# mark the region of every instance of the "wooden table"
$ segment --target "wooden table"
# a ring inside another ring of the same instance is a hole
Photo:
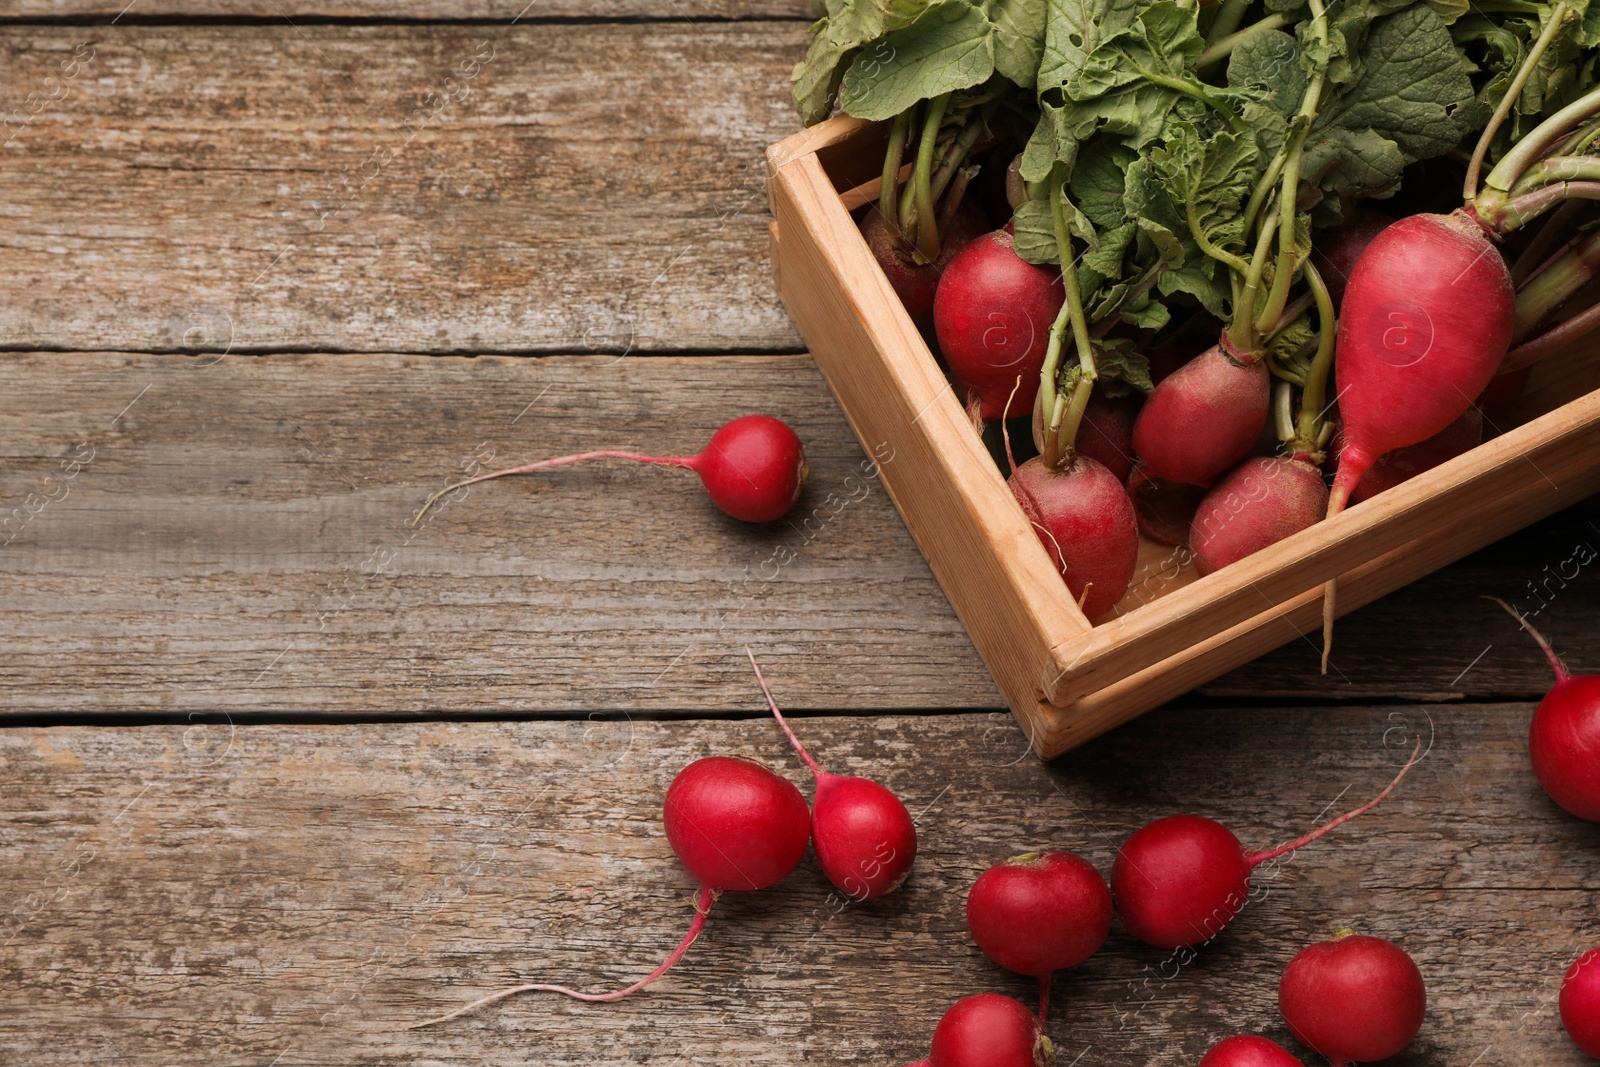
[[[795,128],[786,86],[809,16],[796,0],[393,0],[14,0],[0,29],[5,128],[0,379],[1,646],[0,821],[0,1062],[39,1065],[903,1063],[919,1057],[944,1006],[972,991],[1030,992],[1029,981],[993,968],[966,939],[961,904],[975,874],[1006,855],[1042,846],[1075,849],[1107,870],[1119,840],[1151,817],[1190,809],[1223,819],[1253,847],[1284,840],[1385,782],[1419,732],[1430,755],[1382,808],[1262,877],[1266,898],[1184,966],[1115,932],[1102,952],[1057,984],[1060,1064],[1192,1064],[1214,1039],[1247,1029],[1287,1038],[1275,1008],[1276,977],[1296,949],[1344,924],[1403,942],[1430,983],[1429,1019],[1403,1065],[1579,1064],[1553,1013],[1564,963],[1599,940],[1600,832],[1564,816],[1537,790],[1524,753],[1525,724],[1549,674],[1533,644],[1480,593],[1529,607],[1575,669],[1595,669],[1600,590],[1592,564],[1600,511],[1592,500],[1350,617],[1327,679],[1312,635],[1046,767],[1035,762],[881,487],[833,499],[863,457],[777,298],[769,272],[760,150]],[[526,975],[608,989],[648,971],[687,925],[693,887],[664,842],[658,804],[674,771],[709,752],[761,756],[802,782],[742,658],[747,642],[824,762],[885,781],[919,814],[923,852],[905,890],[876,905],[841,907],[810,861],[774,891],[725,897],[685,963],[645,994],[609,1006],[527,997],[432,1031],[402,1027]],[[815,486],[793,521],[751,532],[711,511],[691,477],[646,468],[594,466],[474,489],[411,529],[420,499],[465,468],[599,446],[694,450],[724,418],[754,409],[788,418],[807,440]]]

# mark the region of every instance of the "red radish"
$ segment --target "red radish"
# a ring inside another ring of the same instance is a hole
[[[1126,484],[1134,464],[1133,429],[1142,401],[1138,396],[1107,398],[1097,391],[1089,399],[1075,442],[1075,448],[1081,454],[1098,461],[1110,470],[1119,481]]]
[[[1021,854],[989,868],[976,880],[967,897],[966,914],[969,930],[982,952],[1002,968],[1038,978],[1040,989],[1039,1020],[1047,1017],[1052,972],[1078,965],[1100,948],[1110,932],[1113,910],[1110,889],[1098,871],[1083,858],[1061,850]]]
[[[1237,359],[1220,344],[1193,358],[1161,381],[1147,399],[1134,425],[1133,449],[1151,476],[1185,484],[1206,486],[1249,454],[1267,420],[1270,389],[1270,374],[1263,359]]]
[[[1193,517],[1188,540],[1199,574],[1206,575],[1269,546],[1318,522],[1326,513],[1328,490],[1319,468],[1301,459],[1285,457],[1252,457],[1244,460],[1206,493]]]
[[[1579,818],[1600,823],[1600,675],[1571,675],[1544,637],[1504,600],[1488,597],[1515,617],[1542,649],[1556,676],[1556,682],[1537,707],[1530,726],[1529,749],[1536,777],[1549,796],[1562,808]]]
[[[534,462],[523,466],[480,475],[449,486],[430,496],[411,524],[415,525],[438,498],[456,489],[492,479],[605,457],[686,468],[698,474],[714,505],[733,518],[752,523],[770,522],[784,516],[798,499],[809,473],[801,440],[787,424],[769,415],[748,415],[731,420],[716,431],[703,451],[693,456],[654,456],[615,450],[594,451]]]
[[[1583,953],[1571,965],[1565,974],[1559,997],[1559,1013],[1563,1026],[1573,1041],[1588,1055],[1600,1059],[1600,947]]]
[[[1477,407],[1470,407],[1455,421],[1438,434],[1414,445],[1386,453],[1377,460],[1352,491],[1349,503],[1358,503],[1406,481],[1476,447],[1482,441],[1483,417]]]
[[[985,219],[975,208],[963,203],[940,229],[940,254],[934,262],[919,264],[912,258],[910,248],[899,244],[877,208],[870,208],[858,226],[874,257],[920,331],[927,337],[933,335],[933,309],[936,290],[944,270],[959,251],[988,230]]]
[[[1129,494],[1134,506],[1139,529],[1146,536],[1166,545],[1184,545],[1188,537],[1192,519],[1207,491],[1201,487],[1166,481],[1151,476],[1137,463],[1128,478]]]
[[[812,817],[812,842],[824,874],[839,890],[855,900],[873,900],[896,890],[908,877],[918,849],[914,822],[902,802],[887,787],[866,778],[830,774],[816,763],[792,731],[778,707],[748,645],[746,651],[759,684],[780,727],[815,777],[816,789]]]
[[[1086,617],[1092,620],[1105,614],[1123,597],[1132,581],[1138,555],[1138,531],[1131,500],[1121,482],[1103,464],[1078,453],[1062,469],[1052,470],[1037,456],[1016,468],[1007,482]]]
[[[1055,1062],[1053,1046],[1045,1035],[1041,1021],[1016,1000],[999,994],[983,993],[964,998],[949,1008],[935,1028],[929,1058],[908,1067],[1051,1067]]]
[[[680,771],[667,790],[664,805],[665,834],[675,854],[700,884],[693,920],[685,937],[654,971],[628,987],[602,994],[587,994],[558,985],[524,984],[502,990],[448,1013],[409,1027],[413,1029],[454,1019],[486,1005],[523,992],[552,992],[591,1002],[616,1001],[650,985],[675,964],[702,932],[713,901],[724,890],[751,891],[769,887],[786,877],[802,859],[811,834],[811,818],[803,797],[794,785],[752,759],[713,756],[697,760]]]
[[[1263,1037],[1252,1035],[1242,1035],[1225,1039],[1212,1047],[1201,1060],[1199,1067],[1305,1067],[1302,1063],[1279,1045]]]
[[[1341,931],[1331,940],[1314,944],[1300,951],[1286,968],[1279,987],[1279,1008],[1295,1039],[1332,1060],[1334,1067],[1386,1059],[1399,1053],[1413,1040],[1422,1025],[1427,996],[1420,970],[1403,948],[1383,939]]]
[[[1052,323],[1066,300],[1059,271],[1027,263],[1014,252],[1012,235],[1002,230],[981,237],[968,244],[948,265],[940,281],[934,303],[934,324],[940,350],[959,387],[977,404],[979,417],[985,420],[1023,415],[1033,408]],[[1020,375],[1023,387],[1013,395],[1013,388]]]
[[[1421,740],[1409,761],[1375,798],[1293,841],[1263,852],[1247,852],[1234,834],[1216,821],[1195,814],[1160,818],[1137,831],[1123,844],[1114,862],[1110,882],[1123,927],[1130,935],[1157,947],[1175,949],[1207,941],[1231,923],[1247,902],[1252,868],[1308,845],[1333,829],[1373,808],[1389,795],[1420,757]]]
[[[1351,224],[1337,229],[1314,242],[1311,258],[1327,287],[1336,308],[1341,304],[1349,277],[1361,255],[1374,238],[1396,220],[1379,211],[1366,210]]]

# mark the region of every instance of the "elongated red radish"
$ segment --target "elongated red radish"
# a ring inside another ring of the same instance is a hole
[[[1308,946],[1292,958],[1279,985],[1279,1008],[1295,1040],[1329,1058],[1335,1067],[1387,1059],[1403,1050],[1418,1034],[1425,1014],[1426,992],[1421,972],[1406,951],[1390,941],[1340,930],[1333,939]]]
[[[1411,758],[1377,797],[1286,844],[1260,852],[1248,852],[1230,830],[1210,818],[1189,814],[1161,818],[1136,831],[1122,846],[1113,864],[1110,882],[1124,930],[1140,940],[1161,948],[1174,949],[1199,944],[1217,935],[1235,919],[1248,900],[1252,868],[1306,846],[1340,825],[1371,810],[1387,797],[1421,756],[1420,738]]]
[[[914,1063],[908,1067],[1053,1067],[1055,1060],[1054,1050],[1039,1018],[1014,999],[993,992],[964,997],[948,1009],[935,1028],[928,1059]]]
[[[1076,437],[1075,448],[1081,454],[1102,463],[1120,482],[1126,484],[1134,464],[1133,427],[1142,403],[1142,397],[1128,396],[1109,398],[1097,391],[1089,399]]]
[[[674,853],[699,883],[694,917],[686,936],[654,971],[628,987],[595,995],[552,984],[523,984],[498,991],[444,1015],[410,1026],[414,1029],[455,1019],[496,1001],[525,992],[551,992],[590,1002],[616,1001],[648,986],[678,962],[702,931],[714,899],[724,890],[752,891],[768,887],[782,880],[799,864],[811,835],[810,813],[797,787],[754,760],[714,756],[697,760],[680,771],[667,790],[664,803],[665,832]]]
[[[1113,910],[1111,894],[1104,877],[1087,861],[1063,850],[1020,854],[989,868],[976,880],[967,897],[966,916],[970,933],[982,952],[1002,968],[1039,979],[1040,997],[1039,1020],[1047,1018],[1052,973],[1081,963],[1101,947],[1110,932]]]
[[[1279,1045],[1263,1037],[1252,1035],[1242,1035],[1225,1039],[1212,1047],[1200,1061],[1199,1067],[1305,1067],[1302,1063]]]
[[[855,900],[874,900],[898,889],[908,877],[917,852],[916,826],[904,804],[887,788],[868,778],[832,774],[819,766],[797,738],[779,709],[748,645],[745,649],[762,691],[777,722],[815,778],[816,788],[812,814],[812,843],[825,875],[839,890]]]
[[[1131,501],[1122,483],[1103,464],[1078,453],[1061,468],[1052,470],[1038,456],[1015,468],[1007,482],[1086,617],[1093,620],[1109,612],[1124,595],[1132,581],[1138,555],[1138,530]]]
[[[916,263],[909,247],[898,242],[878,209],[870,208],[858,227],[874,257],[919,330],[927,337],[933,337],[933,305],[939,281],[950,262],[962,249],[990,229],[980,211],[963,202],[948,222],[940,228],[940,255],[932,263]]]
[[[787,424],[769,415],[748,415],[731,420],[716,431],[703,451],[693,456],[653,456],[629,451],[601,450],[548,459],[463,480],[430,496],[411,523],[415,525],[438,499],[451,491],[483,481],[601,458],[618,458],[651,464],[676,466],[696,472],[715,506],[733,518],[752,523],[770,522],[783,517],[798,499],[809,474],[801,440]]]
[[[1307,461],[1289,457],[1249,457],[1213,485],[1202,500],[1191,522],[1188,541],[1199,573],[1205,576],[1271,545],[1320,521],[1326,513],[1328,490],[1320,469]]]
[[[1217,345],[1186,363],[1161,381],[1145,402],[1133,427],[1133,449],[1150,475],[1166,481],[1206,486],[1249,454],[1267,421],[1271,379],[1264,360],[1235,358],[1223,345]]]
[[[972,241],[945,267],[934,301],[934,324],[940,350],[958,386],[977,402],[979,416],[985,420],[1023,415],[1033,408],[1052,323],[1066,299],[1059,271],[1026,262],[1015,253],[1012,235],[1001,229]],[[1022,388],[1011,395],[1019,375]]]
[[[1354,222],[1324,235],[1320,235],[1314,240],[1311,258],[1326,284],[1336,309],[1342,301],[1344,292],[1355,265],[1366,248],[1376,236],[1396,220],[1380,211],[1365,210]]]
[[[1580,955],[1566,971],[1559,996],[1559,1014],[1564,1028],[1576,1045],[1591,1057],[1600,1059],[1600,948],[1594,948]]]
[[[1600,675],[1571,675],[1545,638],[1513,608],[1498,597],[1487,597],[1510,613],[1537,642],[1555,673],[1556,681],[1537,707],[1529,728],[1529,750],[1536,777],[1549,796],[1563,809],[1584,820],[1600,822]]]
[[[1463,208],[1448,215],[1417,214],[1402,219],[1375,236],[1355,265],[1340,309],[1335,375],[1344,444],[1329,500],[1328,516],[1340,514],[1358,483],[1382,453],[1416,444],[1444,431],[1483,392],[1499,368],[1512,337],[1516,296],[1507,266],[1473,213]],[[1325,589],[1322,670],[1327,670],[1336,607],[1335,583]]]
[[[1355,504],[1383,492],[1474,448],[1483,440],[1483,416],[1477,406],[1469,408],[1443,431],[1419,443],[1382,454],[1352,490],[1349,503]]]

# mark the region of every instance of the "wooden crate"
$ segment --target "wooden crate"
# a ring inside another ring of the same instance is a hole
[[[884,483],[1039,756],[1050,758],[1270,650],[1305,635],[1318,642],[1324,582],[1338,577],[1337,611],[1348,612],[1600,489],[1600,345],[1584,344],[1541,362],[1506,432],[1470,452],[1204,579],[1173,564],[1167,547],[1145,543],[1134,587],[1109,617],[1092,624],[1079,610],[965,415],[958,398],[874,260],[848,212],[868,200],[883,157],[887,126],[838,116],[768,148],[768,189],[779,291],[868,454],[879,458]]]

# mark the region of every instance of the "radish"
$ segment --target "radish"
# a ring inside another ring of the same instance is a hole
[[[1600,947],[1588,951],[1579,956],[1566,971],[1559,996],[1559,1012],[1562,1024],[1573,1041],[1588,1055],[1600,1059]]]
[[[1414,1039],[1422,1024],[1427,998],[1421,972],[1408,954],[1392,942],[1343,930],[1330,940],[1302,949],[1287,966],[1279,985],[1279,1008],[1295,1039],[1332,1060],[1334,1067],[1386,1059],[1399,1053]]]
[[[1481,443],[1483,431],[1483,416],[1478,407],[1469,407],[1458,419],[1438,434],[1419,443],[1384,454],[1376,461],[1351,492],[1350,503],[1355,504],[1393,487],[1464,453]]]
[[[801,440],[787,424],[772,416],[748,415],[731,420],[716,431],[703,451],[693,456],[654,456],[615,450],[593,451],[535,462],[523,466],[484,474],[451,485],[429,497],[412,522],[414,526],[440,497],[457,489],[492,479],[605,457],[686,468],[697,473],[714,504],[730,517],[752,523],[771,522],[785,515],[798,499],[809,473]]]
[[[1200,354],[1163,379],[1147,399],[1134,425],[1133,448],[1150,475],[1166,481],[1205,486],[1248,454],[1267,422],[1270,376],[1265,362],[1258,356],[1239,356],[1222,343]]]
[[[1080,964],[1101,947],[1110,932],[1113,910],[1111,894],[1104,878],[1087,860],[1062,850],[1021,854],[989,868],[976,880],[967,897],[965,917],[974,940],[987,957],[1003,968],[1039,979],[1040,996],[1039,1020],[1047,1017],[1052,972]]]
[[[1325,281],[1335,307],[1341,304],[1349,276],[1364,250],[1376,235],[1396,220],[1380,211],[1366,210],[1353,222],[1328,235],[1330,240],[1316,242],[1311,253],[1312,261]]]
[[[1263,1037],[1252,1035],[1242,1035],[1225,1039],[1212,1047],[1200,1061],[1199,1067],[1305,1067],[1302,1063],[1279,1045]]]
[[[963,203],[940,231],[940,254],[935,261],[921,263],[899,242],[880,211],[870,209],[858,227],[873,255],[919,330],[927,337],[933,337],[933,309],[936,290],[944,270],[959,251],[987,231],[986,221],[976,209]]]
[[[1075,444],[1079,453],[1101,463],[1121,482],[1126,484],[1134,464],[1133,427],[1143,399],[1136,396],[1109,398],[1097,391],[1089,398]]]
[[[896,890],[907,879],[918,849],[914,822],[902,802],[885,786],[865,778],[830,774],[816,763],[792,731],[776,703],[749,646],[745,648],[759,684],[778,723],[816,779],[811,828],[813,845],[824,874],[839,890],[855,900],[873,900]]]
[[[1015,253],[1012,235],[1001,229],[974,240],[949,262],[940,280],[932,311],[940,351],[957,383],[982,420],[1018,416],[1031,409],[1049,339],[1049,327],[1064,303],[1064,290],[1059,272],[1026,262]],[[1012,389],[1020,375],[1024,387],[1012,397]]]
[[[1132,580],[1138,556],[1138,529],[1131,500],[1117,476],[1099,462],[1079,453],[1058,470],[1046,466],[1042,457],[1034,457],[1015,469],[1007,482],[1086,618],[1093,620],[1108,613],[1125,594]]]
[[[1530,726],[1529,749],[1535,775],[1551,799],[1568,812],[1587,821],[1600,822],[1600,675],[1571,675],[1545,638],[1506,602],[1495,597],[1487,597],[1509,612],[1539,645],[1556,675],[1556,682],[1537,707]]]
[[[1305,460],[1286,457],[1248,457],[1208,491],[1194,514],[1188,540],[1199,573],[1204,576],[1273,544],[1318,522],[1326,512],[1328,492],[1321,470]]]
[[[1055,1062],[1054,1050],[1040,1020],[1016,1000],[999,994],[985,993],[962,998],[949,1008],[935,1028],[928,1059],[916,1062],[908,1067],[1051,1067]]]
[[[1386,787],[1371,800],[1291,842],[1265,851],[1248,853],[1232,832],[1212,819],[1190,814],[1161,818],[1136,831],[1122,846],[1113,864],[1110,882],[1124,929],[1135,938],[1161,948],[1176,949],[1208,941],[1231,923],[1248,901],[1252,868],[1310,844],[1331,830],[1368,811],[1384,800],[1421,756],[1420,738],[1411,758]]]
[[[658,979],[681,958],[703,930],[712,903],[723,890],[752,891],[771,886],[786,877],[802,859],[811,834],[811,817],[803,797],[794,785],[752,759],[713,756],[694,761],[677,774],[667,790],[664,805],[665,834],[675,854],[699,884],[694,920],[680,943],[656,969],[635,984],[610,992],[593,995],[550,984],[524,984],[502,990],[441,1016],[413,1025],[412,1029],[452,1020],[486,1005],[523,992],[553,992],[589,1002],[615,1001],[639,991]]]

